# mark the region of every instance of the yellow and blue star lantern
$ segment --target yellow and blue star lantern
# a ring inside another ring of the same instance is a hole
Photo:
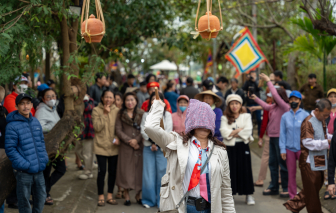
[[[265,61],[267,62],[267,60],[265,56],[256,42],[248,28],[244,28],[241,32],[240,30],[241,35],[239,39],[235,42],[229,51],[225,56],[226,59],[232,63],[232,65],[236,68],[237,74],[234,76],[237,77],[243,73],[248,73],[253,70],[260,66],[261,63]]]

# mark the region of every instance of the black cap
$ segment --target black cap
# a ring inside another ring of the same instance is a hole
[[[214,83],[210,80],[207,79],[202,82],[202,86],[203,86],[208,90],[212,90]]]
[[[29,95],[24,93],[19,95],[18,95],[15,100],[16,105],[18,105],[21,101],[21,100],[26,98],[32,100],[32,97]]]

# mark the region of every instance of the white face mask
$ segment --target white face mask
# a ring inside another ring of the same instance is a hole
[[[84,96],[84,101],[88,101],[89,100],[89,96],[87,95]]]
[[[16,91],[18,94],[22,94],[26,92],[28,88],[28,85],[24,84],[20,84],[22,85],[18,85]]]
[[[53,99],[46,102],[46,104],[50,107],[54,107],[56,103],[56,100]]]

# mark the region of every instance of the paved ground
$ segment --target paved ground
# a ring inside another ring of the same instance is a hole
[[[123,200],[118,200],[119,205],[115,206],[108,205],[104,207],[96,207],[97,200],[96,179],[96,170],[94,178],[86,181],[78,180],[77,177],[80,172],[76,168],[74,161],[74,155],[70,154],[68,161],[68,170],[66,174],[52,189],[51,194],[54,199],[55,203],[53,206],[45,206],[43,213],[111,213],[109,212],[118,213],[156,213],[157,208],[146,209],[139,205],[135,204],[134,193],[131,193],[131,200],[132,204],[129,208],[123,205]],[[256,206],[247,206],[245,203],[245,196],[234,196],[237,213],[265,213],[274,212],[278,213],[283,212],[289,212],[281,205],[287,200],[281,199],[277,196],[262,196],[262,188],[255,188],[255,192],[254,196],[256,201]],[[259,171],[260,159],[257,154],[253,153],[252,156],[254,179],[256,179]],[[18,211],[5,208],[5,213],[17,213]],[[336,206],[336,200],[334,201],[329,201],[331,206]],[[269,172],[268,174],[268,178],[264,183],[269,183]],[[251,145],[253,151],[255,145]],[[324,213],[330,212],[324,209]]]

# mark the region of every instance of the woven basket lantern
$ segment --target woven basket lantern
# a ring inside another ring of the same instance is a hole
[[[81,21],[81,34],[87,43],[100,43],[105,33],[105,23],[102,10],[101,5],[99,0],[95,0],[97,16],[97,19],[92,13],[88,18],[89,10],[90,0],[84,0]],[[85,14],[85,21],[83,21],[84,17],[84,12]]]
[[[202,16],[199,20],[197,25],[197,22],[199,11],[201,0],[199,0],[197,12],[195,22],[195,28],[196,32],[191,32],[191,34],[195,34],[194,38],[196,38],[200,34],[202,38],[209,40],[212,38],[216,38],[219,32],[219,31],[223,30],[223,26],[221,10],[220,1],[218,0],[220,15],[220,19],[216,16],[212,14],[212,0],[206,0],[207,2],[207,10],[206,14]]]

